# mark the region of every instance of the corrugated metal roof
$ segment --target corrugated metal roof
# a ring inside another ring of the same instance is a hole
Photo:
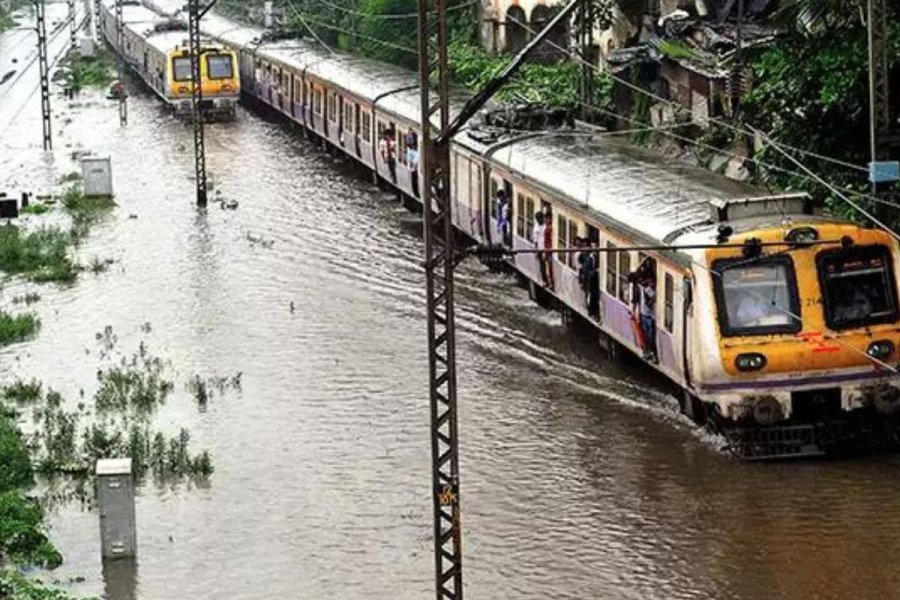
[[[496,163],[519,173],[532,182],[596,213],[601,220],[639,235],[649,242],[663,242],[669,236],[687,227],[706,222],[710,215],[709,200],[766,195],[758,189],[651,151],[635,147],[621,140],[601,135],[588,136],[582,132],[576,135],[542,134],[510,143],[492,156]],[[287,65],[303,68],[359,97],[372,100],[387,92],[417,84],[417,74],[396,66],[346,55],[330,55],[317,43],[303,40],[261,44],[259,54],[268,55]],[[420,110],[418,90],[396,92],[380,99],[377,106],[418,123]],[[204,22],[205,32],[239,46],[256,37],[262,32],[239,26],[217,16]],[[476,152],[483,153],[488,147],[463,133],[456,139]],[[470,94],[455,90],[452,105],[455,113]]]
[[[561,195],[578,205],[601,214],[622,228],[641,234],[650,241],[662,242],[670,235],[686,227],[702,223],[710,217],[709,201],[715,199],[733,199],[766,194],[753,186],[732,180],[610,137],[560,133],[544,134],[514,142],[493,153],[494,163],[526,175],[527,179]]]

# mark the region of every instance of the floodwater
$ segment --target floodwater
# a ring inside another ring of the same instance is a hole
[[[212,204],[205,214],[194,208],[190,128],[166,114],[147,92],[135,91],[126,128],[119,128],[116,105],[89,93],[71,103],[54,94],[56,153],[41,153],[38,97],[8,125],[2,117],[21,108],[8,98],[25,98],[26,88],[0,99],[0,185],[15,194],[23,187],[40,192],[73,168],[70,154],[79,149],[112,155],[118,208],[78,250],[80,259],[115,259],[108,273],[82,275],[73,287],[42,286],[36,310],[44,323],[38,339],[0,351],[1,378],[36,377],[72,398],[96,388],[96,371],[110,360],[101,356],[95,335],[109,325],[118,337],[116,352],[132,354],[143,340],[152,353],[170,360],[177,390],[155,422],[169,433],[187,426],[195,449],[209,448],[217,469],[208,486],[144,484],[137,500],[139,555],[136,566],[100,564],[97,515],[74,504],[60,506],[52,516],[52,534],[67,562],[54,576],[75,592],[119,600],[318,599],[415,599],[433,595],[429,447],[420,224],[389,195],[379,191],[346,162],[330,157],[283,125],[242,110],[236,122],[208,128],[209,166],[217,190],[240,205],[234,212]],[[470,263],[459,271],[459,378],[465,586],[469,598],[692,599],[900,598],[900,486],[898,457],[764,465],[736,463],[677,416],[673,399],[645,373],[607,363],[594,345],[573,335],[557,316],[532,304],[511,279]],[[190,374],[224,375],[243,372],[243,390],[215,397],[206,412],[199,412],[182,387]],[[29,286],[7,283],[0,300],[3,306]],[[8,32],[0,42],[4,54],[18,32]]]

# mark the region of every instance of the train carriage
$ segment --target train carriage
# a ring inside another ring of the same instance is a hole
[[[114,51],[122,55],[130,68],[165,102],[179,115],[190,115],[192,110],[192,64],[185,21],[159,15],[136,2],[122,5],[122,47],[120,47],[114,4],[105,1],[101,6],[101,20],[103,34]],[[202,41],[200,62],[202,95],[201,111],[209,117],[234,118],[236,105],[240,95],[240,75],[235,52],[207,39]]]
[[[804,456],[895,440],[900,414],[898,271],[898,244],[888,233],[813,213],[804,194],[775,195],[628,145],[587,127],[572,131],[488,133],[469,130],[458,135],[452,149],[452,195],[455,227],[480,243],[505,245],[512,250],[535,249],[532,237],[534,213],[549,206],[557,248],[571,247],[577,239],[587,239],[596,247],[597,275],[586,288],[575,254],[554,252],[548,257],[554,274],[552,287],[545,282],[535,253],[517,254],[509,263],[529,284],[529,288],[595,327],[609,347],[630,350],[683,389],[682,410],[699,422],[710,423],[728,435],[733,448],[746,458]],[[380,179],[412,198],[419,198],[420,164],[411,164],[403,144],[421,134],[415,74],[365,59],[323,55],[321,49],[302,41],[269,44],[243,27],[237,34],[226,20],[211,18],[205,32],[240,55],[242,70],[253,64],[254,83],[247,92],[372,170]],[[635,288],[631,276],[643,265],[651,265],[655,278],[653,353],[635,325]],[[505,240],[498,232],[494,196],[502,187],[512,200],[512,228]],[[389,164],[377,150],[384,131],[394,130],[399,164]]]

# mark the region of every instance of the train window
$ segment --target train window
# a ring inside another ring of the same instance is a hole
[[[745,259],[721,260],[713,264],[714,281],[720,327],[724,336],[753,335],[785,333],[796,333],[802,328],[799,319],[800,310],[794,269],[790,256],[764,258],[749,265]]]
[[[530,242],[535,243],[533,232],[534,227],[535,207],[535,201],[533,198],[525,196],[525,228],[526,239]]]
[[[607,249],[611,251],[606,253],[606,290],[609,295],[615,297],[617,296],[617,284],[618,282],[616,270],[617,259],[618,253],[613,252],[617,247],[613,242],[607,242]]]
[[[314,108],[314,112],[319,115],[322,115],[323,111],[323,91],[320,89],[315,89],[313,97]]]
[[[670,333],[673,331],[674,319],[674,280],[671,274],[665,272],[664,281],[664,317],[663,321],[664,329]]]
[[[884,246],[869,246],[821,252],[817,259],[827,324],[832,329],[846,329],[894,322],[899,318],[891,258],[888,248]]]
[[[631,287],[627,280],[628,276],[631,272],[631,255],[628,251],[623,251],[618,254],[618,295],[619,299],[627,304],[631,298]]]
[[[334,122],[337,120],[337,109],[336,94],[328,92],[327,101],[327,112],[328,120]]]
[[[371,141],[371,114],[364,111],[361,115],[361,136],[364,141],[369,142]]]
[[[352,133],[354,130],[354,122],[353,113],[355,104],[351,102],[344,102],[344,120],[343,124],[344,130]]]
[[[175,82],[192,81],[192,72],[191,57],[173,57],[173,78]]]
[[[303,92],[304,90],[302,81],[298,78],[295,78],[294,87],[294,102],[299,104],[303,104]]]
[[[516,213],[516,233],[521,238],[526,238],[525,229],[525,199],[521,194],[517,194]]]
[[[209,79],[230,79],[234,77],[234,69],[232,56],[227,54],[206,54],[207,72]]]
[[[562,215],[557,215],[557,249],[568,248],[567,238],[568,234],[568,219]],[[563,252],[559,252],[557,257],[559,262],[568,265],[569,263],[567,259],[567,253]]]
[[[568,247],[572,247],[575,245],[575,241],[578,236],[578,223],[574,220],[569,220],[569,224]],[[576,253],[569,252],[567,256],[567,261],[570,268],[575,268],[577,261],[577,257]]]

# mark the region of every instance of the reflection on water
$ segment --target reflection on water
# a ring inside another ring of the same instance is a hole
[[[138,571],[137,562],[133,559],[127,558],[115,560],[104,560],[102,566],[102,575],[104,583],[104,600],[137,600]]]
[[[44,287],[37,310],[44,326],[37,341],[0,350],[1,377],[34,376],[71,398],[96,388],[96,333],[113,326],[122,353],[133,353],[141,342],[171,360],[179,384],[156,424],[169,434],[187,426],[198,449],[209,448],[217,468],[210,487],[144,485],[137,500],[140,584],[136,565],[100,564],[96,515],[72,503],[54,515],[52,535],[68,559],[59,578],[86,576],[74,591],[140,600],[314,598],[419,599],[432,593],[429,441],[420,236],[391,194],[380,193],[344,161],[333,159],[275,124],[243,111],[235,123],[209,127],[209,166],[217,192],[241,202],[236,212],[211,204],[204,215],[194,208],[190,127],[168,116],[154,99],[137,93],[131,100],[129,126],[119,129],[115,106],[98,95],[55,103],[61,130],[55,162],[46,165],[38,150],[9,150],[6,145],[40,143],[38,109],[14,124],[0,147],[0,172],[7,186],[44,188],[72,168],[70,153],[87,149],[112,155],[119,210],[77,250],[82,257],[117,260],[105,275],[84,274],[73,288]],[[595,345],[568,332],[557,316],[534,306],[512,280],[467,263],[459,269],[459,340],[465,576],[468,594],[483,598],[822,598],[900,598],[900,567],[890,560],[900,545],[900,492],[896,457],[799,464],[747,465],[731,462],[677,416],[674,400],[639,373],[606,363]],[[232,374],[243,371],[243,392],[215,398],[201,414],[180,385],[192,374]],[[11,285],[0,298],[5,307],[21,286]]]

